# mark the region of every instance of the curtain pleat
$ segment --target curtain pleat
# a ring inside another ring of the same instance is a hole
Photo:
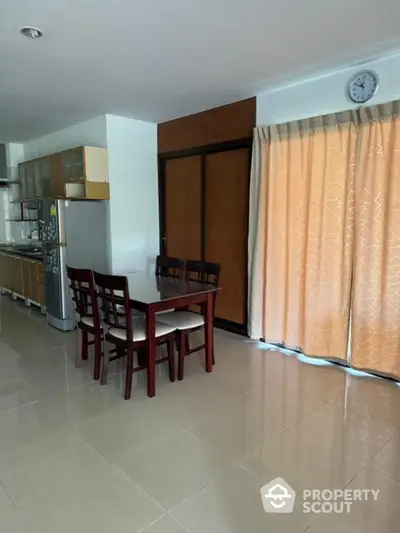
[[[400,102],[391,103],[363,110],[361,117],[362,121],[359,159],[357,169],[354,265],[354,288],[352,310],[352,327],[351,364],[356,368],[400,379],[400,116]]]
[[[358,127],[354,113],[347,112],[255,130],[250,199],[249,268],[249,314],[250,336],[299,348],[309,355],[342,360],[347,359],[347,349],[353,248],[354,200],[354,176],[358,142]]]

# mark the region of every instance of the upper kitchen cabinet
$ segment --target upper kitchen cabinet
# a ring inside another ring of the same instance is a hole
[[[81,146],[22,163],[18,166],[21,185],[21,199],[42,198],[58,198],[92,200],[109,200],[108,162],[107,149],[87,146]]]

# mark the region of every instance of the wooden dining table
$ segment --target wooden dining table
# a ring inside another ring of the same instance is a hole
[[[156,392],[156,339],[155,335],[156,313],[181,308],[185,308],[197,304],[202,304],[204,312],[205,330],[205,372],[212,372],[213,350],[213,331],[214,299],[219,288],[209,284],[160,276],[150,273],[141,273],[125,274],[128,280],[131,307],[145,313],[148,344],[147,391],[149,397],[154,397]]]

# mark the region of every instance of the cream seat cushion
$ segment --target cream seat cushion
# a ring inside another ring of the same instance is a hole
[[[133,341],[136,342],[144,341],[146,338],[146,328],[145,321],[139,319],[135,319],[133,323]],[[175,331],[176,327],[169,325],[164,323],[156,322],[155,333],[156,338],[166,335]],[[114,328],[110,328],[109,334],[115,337],[127,341],[127,331],[122,329]]]
[[[84,324],[91,327],[94,327],[94,322],[93,317],[83,317],[80,321]],[[102,327],[101,328],[102,330]]]
[[[196,328],[204,325],[204,318],[202,315],[188,311],[178,311],[173,313],[169,313],[159,317],[159,320],[164,323],[174,327],[179,330],[184,330]]]

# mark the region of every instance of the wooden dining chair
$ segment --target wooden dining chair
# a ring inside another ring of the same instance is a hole
[[[159,320],[176,328],[176,340],[178,351],[178,379],[182,381],[184,372],[184,357],[205,348],[205,344],[191,348],[189,342],[189,334],[193,332],[201,329],[205,327],[204,314],[204,310],[201,308],[201,314],[187,310],[178,310],[172,313],[160,316]],[[218,288],[221,265],[217,263],[198,261],[186,260],[185,277],[186,281],[191,281],[207,283]],[[214,294],[213,310],[215,309],[216,293]],[[213,364],[216,362],[213,354]]]
[[[156,259],[156,268],[155,272],[156,276],[166,277],[176,279],[183,279],[185,270],[185,260],[180,259],[166,256],[160,256],[158,255]],[[176,311],[173,309],[163,311],[159,311],[155,314],[158,316],[170,313]]]
[[[116,355],[111,357],[109,350],[104,349],[101,377],[101,384],[105,385],[107,378],[109,361],[127,356],[124,399],[129,399],[131,395],[133,373],[143,370],[147,367],[148,346],[145,321],[140,318],[133,317],[130,301],[128,282],[126,276],[105,275],[94,271],[94,278],[100,305],[104,332],[104,340],[116,347]],[[168,360],[170,380],[175,381],[174,333],[176,328],[156,321],[155,330],[156,341],[158,345],[167,343],[167,356],[160,358],[155,362],[158,364]],[[137,365],[134,367],[134,352],[140,351],[146,356],[137,358]],[[121,314],[118,310],[118,306],[123,307],[125,313]]]
[[[67,266],[67,274],[77,317],[77,331],[78,343],[76,361],[76,367],[81,367],[82,360],[88,360],[88,346],[94,344],[94,365],[93,376],[96,381],[100,378],[100,370],[102,351],[102,342],[103,330],[100,319],[100,315],[92,270],[86,269],[78,269]],[[93,336],[94,340],[89,341],[89,335]]]
[[[156,276],[162,276],[179,279],[183,279],[184,274],[185,262],[184,260],[176,258],[165,256],[160,256],[158,255],[156,259],[156,268],[155,272]]]

